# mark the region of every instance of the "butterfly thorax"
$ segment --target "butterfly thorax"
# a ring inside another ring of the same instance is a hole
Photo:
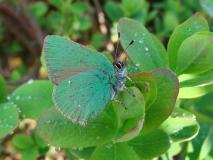
[[[127,71],[124,63],[119,61],[118,61],[114,63],[114,67],[116,72],[116,78],[117,82],[116,83],[114,87],[113,85],[114,92],[115,92],[113,96],[112,97],[113,100],[115,97],[118,93],[118,92],[123,90],[125,86],[125,80],[128,74],[127,75]]]

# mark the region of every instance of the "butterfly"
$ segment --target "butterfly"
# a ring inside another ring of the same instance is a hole
[[[115,98],[118,92],[122,90],[125,87],[124,82],[127,77],[127,72],[125,66],[125,62],[126,58],[125,54],[121,54],[117,60],[113,63],[112,63],[103,55],[84,46],[65,38],[58,36],[54,35],[50,35],[45,38],[44,42],[43,51],[47,68],[49,78],[55,85],[53,92],[53,101],[58,111],[64,115],[68,119],[75,123],[82,125],[86,125],[88,120],[93,117],[96,117],[99,113],[103,111],[109,101]]]

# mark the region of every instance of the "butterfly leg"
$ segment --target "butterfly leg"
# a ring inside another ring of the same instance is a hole
[[[133,82],[131,78],[127,75],[126,77],[129,81]]]

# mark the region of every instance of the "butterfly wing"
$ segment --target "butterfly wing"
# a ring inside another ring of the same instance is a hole
[[[59,36],[54,35],[50,35],[45,38],[44,43],[43,50],[45,58],[46,66],[47,66],[49,79],[56,84],[60,83],[62,80],[67,78],[77,73],[82,72],[93,69],[99,69],[111,75],[113,75],[115,71],[114,70],[113,66],[109,60],[104,56],[95,51],[92,50],[72,41]]]
[[[101,70],[96,69],[94,70],[90,70],[76,74],[64,80],[58,85],[54,88],[53,96],[56,107],[65,117],[69,119],[74,123],[78,123],[82,125],[86,124],[87,120],[101,112],[109,101],[113,93],[112,84],[116,81],[112,79]]]

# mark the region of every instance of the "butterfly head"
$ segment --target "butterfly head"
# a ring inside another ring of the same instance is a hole
[[[125,53],[121,53],[114,63],[114,66],[117,71],[122,70],[124,69],[126,65],[127,55]]]

